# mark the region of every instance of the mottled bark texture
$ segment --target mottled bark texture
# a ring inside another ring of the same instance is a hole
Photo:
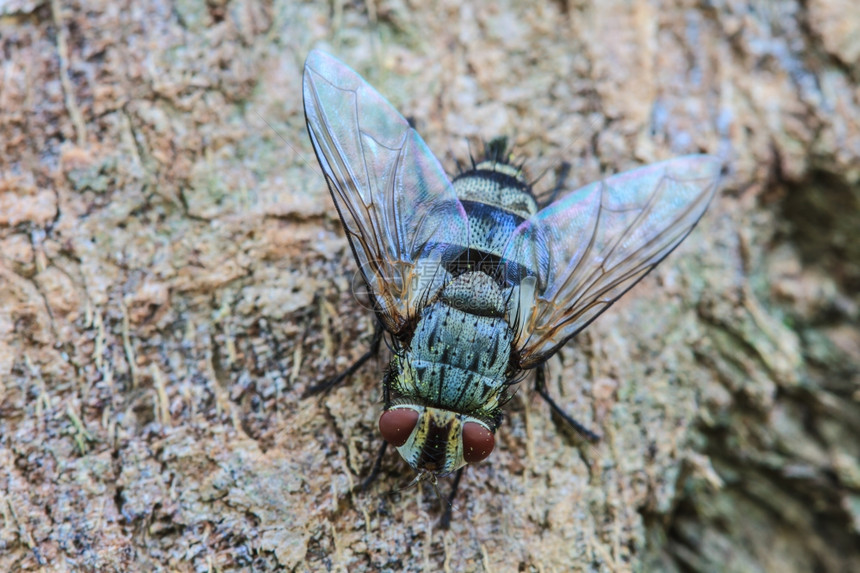
[[[179,571],[299,570],[600,571],[860,571],[860,239],[860,3],[853,0],[582,2],[331,2],[192,0],[137,2],[6,0],[0,11],[0,570]],[[375,458],[383,357],[322,399],[300,399],[307,386],[349,365],[369,344],[374,319],[350,293],[356,268],[305,133],[300,91],[302,61],[312,47],[323,47],[351,64],[407,114],[450,169],[469,155],[466,142],[508,134],[546,191],[561,161],[571,162],[573,182],[688,152],[710,151],[727,160],[722,191],[699,227],[668,261],[549,363],[549,389],[562,405],[604,437],[593,449],[571,436],[525,383],[510,405],[493,457],[465,473],[450,532],[438,530],[439,504],[431,488],[399,490],[413,475],[394,453],[385,458],[381,479],[366,493],[353,493]]]

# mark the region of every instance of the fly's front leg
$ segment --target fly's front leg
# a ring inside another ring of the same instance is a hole
[[[353,374],[369,359],[378,355],[383,337],[383,327],[378,320],[374,326],[374,332],[370,347],[367,352],[357,359],[352,365],[342,372],[307,389],[302,397],[307,397],[329,391]],[[359,485],[359,489],[363,491],[377,478],[380,472],[383,458],[389,444],[383,441],[371,471],[367,478]],[[384,386],[386,408],[389,402],[388,393],[388,382]]]
[[[559,406],[556,403],[549,395],[546,389],[545,378],[545,366],[542,364],[536,368],[535,383],[535,389],[538,393],[547,403],[551,407],[552,411],[558,415],[581,436],[592,442],[596,442],[600,439],[600,435],[590,430],[576,420]]]
[[[376,479],[380,472],[383,458],[389,443],[383,440],[382,445],[377,455],[377,457],[370,473],[362,482],[359,487],[360,491],[365,491]]]
[[[444,530],[449,529],[452,517],[453,503],[456,496],[463,472],[466,466],[462,466],[457,472],[452,485],[452,490],[448,497],[446,506],[443,514],[440,520],[440,528]]]
[[[383,330],[381,324],[377,321],[375,324],[373,336],[369,350],[355,361],[352,365],[342,372],[330,378],[309,387],[303,394],[303,398],[327,392],[342,382],[357,371],[367,360],[378,355],[381,345],[383,334]]]
[[[381,470],[383,458],[389,444],[383,439],[382,444],[374,464],[370,473],[360,486],[361,491],[366,490],[378,476]],[[385,373],[383,381],[383,411],[389,410],[391,404],[391,394],[392,372],[389,367]]]

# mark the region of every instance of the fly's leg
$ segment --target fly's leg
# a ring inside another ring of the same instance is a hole
[[[440,528],[444,530],[449,529],[452,517],[453,505],[465,466],[462,466],[457,472],[454,479],[451,492],[448,497],[444,512],[440,520]]]
[[[303,396],[305,398],[314,395],[327,392],[345,380],[354,373],[366,362],[371,358],[378,355],[383,337],[383,329],[378,320],[375,324],[373,336],[370,347],[367,352],[360,357],[349,367],[344,371],[337,375],[312,386],[306,390]],[[383,458],[389,443],[383,441],[372,469],[367,478],[360,484],[359,488],[363,491],[377,478],[380,472]]]
[[[327,392],[342,382],[353,374],[368,360],[378,354],[380,349],[383,335],[383,329],[378,321],[374,328],[374,333],[369,350],[355,361],[351,366],[339,374],[309,387],[303,394],[303,398]]]
[[[380,472],[383,458],[389,443],[383,440],[382,445],[379,451],[371,472],[360,485],[359,489],[364,492],[376,479]]]
[[[556,199],[559,194],[565,187],[566,181],[571,169],[571,165],[567,162],[562,162],[559,173],[556,179],[556,183],[554,187],[550,192],[549,196],[541,206],[542,208],[552,203]]]
[[[558,415],[581,436],[592,442],[598,441],[600,436],[587,428],[576,420],[562,409],[549,395],[546,389],[545,378],[545,369],[544,365],[539,365],[536,370],[535,383],[535,389],[541,397],[545,400],[552,410]]]

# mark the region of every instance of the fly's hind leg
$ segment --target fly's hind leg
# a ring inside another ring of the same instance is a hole
[[[366,362],[371,358],[378,355],[381,345],[383,334],[383,330],[381,324],[377,321],[374,328],[374,332],[370,347],[367,352],[357,359],[352,365],[342,372],[330,378],[313,385],[306,389],[302,397],[305,398],[322,393],[325,393],[341,383],[353,374]]]
[[[599,441],[600,435],[590,430],[576,420],[566,412],[551,398],[546,389],[545,376],[545,366],[542,364],[536,368],[535,383],[535,389],[541,397],[545,400],[552,410],[558,415],[572,428],[581,436],[592,442]]]
[[[567,162],[563,162],[560,167],[557,176],[555,185],[550,192],[548,197],[544,200],[540,206],[542,208],[550,204],[556,200],[560,192],[565,188],[571,168],[571,164]]]

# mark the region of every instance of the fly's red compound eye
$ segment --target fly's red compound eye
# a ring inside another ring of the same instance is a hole
[[[408,439],[417,424],[419,416],[418,412],[409,408],[398,408],[383,412],[379,419],[379,429],[382,436],[387,442],[396,447],[402,446]]]
[[[473,422],[466,422],[463,426],[462,434],[463,452],[463,456],[466,462],[473,463],[481,461],[487,458],[493,450],[495,441],[493,433],[480,424]]]

